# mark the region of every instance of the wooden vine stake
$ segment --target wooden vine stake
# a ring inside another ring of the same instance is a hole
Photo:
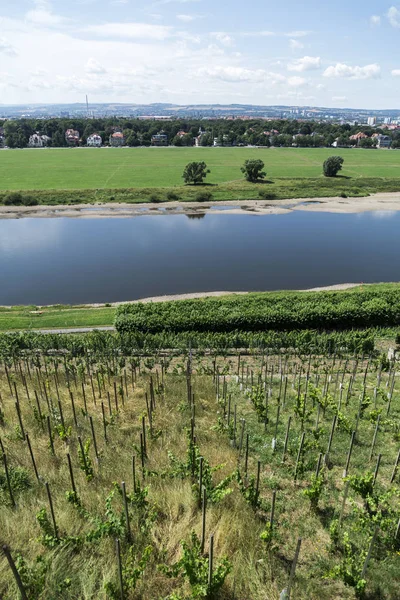
[[[46,482],[45,485],[48,498],[51,515],[53,523],[54,535],[57,540],[59,539],[57,524],[56,522],[54,510],[50,489],[48,482]]]
[[[297,480],[299,464],[301,459],[302,451],[305,438],[305,432],[303,432],[302,435],[298,451],[295,469],[294,477],[294,481],[296,481]]]
[[[207,494],[206,489],[203,485],[202,498],[202,525],[201,546],[201,552],[203,555],[204,551],[205,544],[206,528],[206,518],[207,498]]]
[[[71,454],[67,453],[67,458],[69,471],[71,482],[72,489],[75,495],[77,495],[77,492],[74,479],[72,464],[70,455]]]
[[[393,483],[396,477],[397,473],[398,466],[400,462],[400,449],[396,460],[394,467],[390,483]]]
[[[285,461],[288,444],[290,430],[291,422],[291,416],[289,416],[287,426],[285,438],[284,447],[282,457],[282,463],[286,462]]]
[[[379,528],[378,525],[376,525],[373,536],[371,540],[367,556],[366,557],[361,575],[361,579],[365,579],[365,576],[372,554],[373,547],[375,543],[378,533]]]
[[[35,474],[37,480],[40,481],[40,480],[36,464],[30,441],[29,436],[30,435],[26,434],[26,439],[28,447],[32,462]]]
[[[20,593],[22,600],[28,600],[28,597],[26,593],[20,576],[13,559],[11,555],[9,547],[4,544],[2,548],[12,572]]]
[[[5,453],[3,451],[3,461],[5,472],[8,490],[12,507],[15,508],[16,504],[12,490],[9,474],[8,468],[7,457]]]
[[[299,556],[302,542],[302,538],[298,538],[297,546],[293,562],[292,563],[291,569],[288,586],[287,588],[283,590],[280,596],[280,600],[290,600],[291,592],[293,585]]]
[[[127,534],[127,538],[130,543],[132,540],[129,515],[127,499],[125,482],[124,481],[121,483],[121,487],[123,499],[125,517]]]
[[[355,439],[356,433],[354,430],[352,433],[349,449],[347,457],[346,465],[344,470],[343,477],[343,478],[347,477],[349,467],[352,453],[353,448]]]
[[[118,570],[118,574],[120,593],[120,600],[124,600],[124,588],[123,581],[122,566],[121,555],[120,540],[116,538],[116,553]]]
[[[214,545],[214,536],[213,533],[210,537],[209,544],[209,560],[208,581],[208,591],[211,592],[212,586],[213,566]]]

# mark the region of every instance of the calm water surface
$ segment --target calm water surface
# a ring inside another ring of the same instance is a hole
[[[400,281],[400,212],[379,212],[354,215],[296,212],[283,215],[251,215],[209,214],[200,219],[183,215],[143,216],[133,218],[87,219],[25,219],[0,221],[0,304],[37,304],[111,302],[168,294],[223,290],[241,291],[252,290],[301,289],[344,282]]]

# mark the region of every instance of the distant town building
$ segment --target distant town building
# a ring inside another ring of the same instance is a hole
[[[377,148],[390,148],[391,144],[392,144],[392,140],[389,136],[380,134],[375,134],[371,137],[377,142]]]
[[[377,122],[377,118],[375,117],[368,117],[367,124],[368,122],[368,126],[376,126]]]
[[[87,139],[87,145],[90,147],[101,147],[102,145],[102,139],[100,135],[96,133],[92,133],[94,134],[89,135]]]
[[[109,142],[112,147],[120,147],[125,145],[125,140],[124,136],[122,132],[118,131],[118,132],[113,133],[110,135]]]
[[[203,144],[201,144],[203,138],[206,134],[206,131],[202,130],[201,126],[199,129],[198,136],[194,138],[194,141],[195,147],[199,147]]]
[[[168,136],[163,132],[159,132],[161,133],[156,134],[151,137],[151,145],[154,146],[167,146],[168,144]]]
[[[79,131],[71,129],[68,129],[65,133],[65,137],[67,144],[71,146],[75,146],[78,145],[80,137]]]
[[[31,135],[29,139],[28,146],[30,148],[42,148],[47,146],[51,139],[49,136],[45,135],[41,135],[40,133],[36,132],[35,134]]]

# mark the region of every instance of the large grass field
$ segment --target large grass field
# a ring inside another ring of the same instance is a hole
[[[212,184],[228,184],[244,179],[239,169],[246,159],[261,158],[265,163],[269,178],[322,178],[322,164],[327,157],[333,154],[340,154],[346,159],[342,176],[354,179],[371,178],[400,179],[400,152],[392,151],[276,148],[272,149],[238,148],[163,148],[83,149],[57,149],[1,151],[0,156],[0,190],[52,190],[140,188],[156,188],[182,186],[182,172],[187,162],[204,160],[212,171],[206,180]]]

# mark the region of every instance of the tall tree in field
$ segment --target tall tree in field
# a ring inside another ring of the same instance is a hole
[[[203,182],[207,175],[210,171],[207,167],[206,163],[204,162],[192,162],[186,165],[183,175],[183,178],[186,184],[192,184],[194,185],[203,183]]]
[[[323,167],[323,172],[326,177],[336,177],[338,173],[342,168],[344,161],[343,157],[337,156],[331,156],[324,162]]]
[[[263,170],[265,165],[263,161],[259,159],[250,159],[245,161],[244,165],[241,168],[242,173],[244,173],[246,180],[254,183],[260,180],[264,179],[267,173]]]

